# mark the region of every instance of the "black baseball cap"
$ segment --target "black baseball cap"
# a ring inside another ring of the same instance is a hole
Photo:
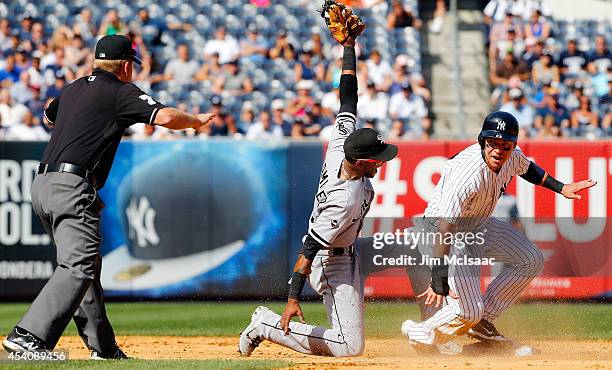
[[[362,128],[356,130],[348,136],[344,143],[344,151],[346,156],[352,159],[372,159],[382,161],[390,161],[398,154],[398,147],[384,142],[381,135],[376,130],[369,128]]]
[[[132,42],[125,35],[108,35],[101,38],[97,43],[95,49],[95,59],[104,60],[131,60],[140,65],[141,61],[136,56],[136,52],[132,47]]]

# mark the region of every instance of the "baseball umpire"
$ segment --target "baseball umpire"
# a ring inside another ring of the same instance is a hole
[[[100,251],[100,213],[104,205],[98,194],[106,180],[123,134],[130,125],[141,122],[151,125],[160,125],[175,130],[201,127],[211,120],[212,114],[191,115],[160,104],[131,83],[134,63],[140,64],[130,40],[122,34],[102,37],[96,45],[93,75],[81,78],[66,86],[58,97],[51,102],[44,113],[45,122],[54,129],[31,189],[32,206],[57,250],[57,268],[21,320],[2,343],[8,352],[45,352],[53,349],[70,320],[74,318],[79,334],[90,351],[92,359],[119,359],[128,357],[117,346],[114,333],[105,311],[102,287],[100,283],[101,260]]]

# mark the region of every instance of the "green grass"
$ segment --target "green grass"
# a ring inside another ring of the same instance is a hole
[[[189,336],[236,336],[248,324],[251,313],[261,303],[253,302],[235,302],[229,303],[196,302],[192,303],[107,303],[107,310],[117,335],[166,335]],[[495,322],[497,326],[504,334],[517,339],[597,339],[612,340],[612,304],[533,303],[515,305]],[[9,365],[11,369],[84,369],[120,368],[141,369],[267,369],[289,367],[293,363],[286,361],[237,359],[233,360],[141,360],[102,362],[82,360],[73,360],[65,362],[0,362],[0,366]],[[367,302],[366,307],[366,336],[384,338],[400,337],[399,327],[405,319],[419,320],[418,308],[413,303],[383,302]],[[8,333],[29,306],[22,303],[0,304],[0,335]],[[308,323],[327,325],[325,309],[322,303],[303,303],[302,307]],[[284,303],[265,303],[269,307],[279,313],[284,309]],[[64,334],[76,336],[76,329],[72,322]]]
[[[261,302],[236,302],[226,303],[204,302],[192,303],[107,303],[107,311],[117,335],[166,335],[189,336],[237,336],[248,323],[252,312]],[[612,304],[533,303],[515,305],[496,321],[496,325],[503,333],[516,338],[547,339],[612,339]],[[418,308],[413,303],[383,302],[367,302],[366,307],[366,336],[371,337],[391,338],[401,335],[399,329],[402,322],[407,319],[419,320]],[[8,333],[27,309],[28,304],[0,304],[0,335]],[[312,324],[328,325],[323,303],[302,303],[303,311],[308,322]],[[282,313],[284,303],[266,303],[266,305],[278,313]],[[76,329],[71,322],[65,334],[76,335]]]
[[[10,368],[15,370],[28,369],[106,369],[110,368],[117,369],[194,369],[220,370],[224,369],[241,370],[276,369],[290,366],[291,362],[272,360],[257,360],[249,359],[248,361],[244,360],[160,360],[100,361],[77,360],[54,362],[10,362]]]

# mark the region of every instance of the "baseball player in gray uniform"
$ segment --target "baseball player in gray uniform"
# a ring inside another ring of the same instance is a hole
[[[419,323],[408,320],[403,323],[401,331],[418,350],[429,350],[430,346],[447,342],[455,336],[468,333],[471,337],[484,341],[503,341],[507,339],[498,332],[492,322],[517,299],[522,292],[543,267],[544,259],[540,250],[512,225],[491,216],[499,198],[516,174],[531,183],[542,186],[558,193],[569,199],[580,199],[578,192],[593,186],[597,183],[589,180],[568,184],[560,183],[524,155],[517,146],[519,125],[515,117],[505,112],[494,112],[486,117],[477,144],[468,147],[447,162],[423,217],[423,229],[444,234],[456,235],[469,232],[482,235],[482,239],[460,248],[451,238],[434,238],[430,245],[419,245],[422,254],[432,256],[431,286],[419,296],[426,298],[426,303],[440,306],[446,299],[446,305],[428,319]],[[480,287],[480,266],[476,261],[484,257],[491,258],[504,263],[500,273],[492,280],[483,297]],[[475,263],[460,263],[456,261],[474,261]]]
[[[343,69],[340,85],[340,95],[341,107],[337,115],[322,170],[307,233],[304,239],[303,248],[295,264],[290,284],[288,302],[282,316],[263,306],[256,309],[250,323],[240,336],[239,351],[242,356],[249,356],[262,340],[267,340],[306,354],[333,356],[352,356],[362,353],[364,346],[364,326],[363,279],[360,269],[359,245],[356,241],[374,196],[374,190],[369,179],[375,176],[379,167],[396,156],[398,150],[396,146],[385,143],[377,132],[371,129],[355,129],[357,97],[356,61],[353,36],[344,41]],[[306,324],[299,303],[300,296],[306,280],[323,298],[331,328],[319,327]],[[290,321],[295,316],[299,316],[300,322]]]

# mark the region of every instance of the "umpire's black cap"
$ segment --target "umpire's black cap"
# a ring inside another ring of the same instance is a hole
[[[101,38],[97,43],[95,49],[95,59],[104,60],[131,60],[140,65],[141,61],[136,56],[136,52],[132,47],[132,42],[125,35],[108,35]]]
[[[398,154],[398,147],[384,142],[381,135],[373,129],[369,128],[362,128],[356,130],[348,136],[344,143],[344,151],[346,156],[352,159],[372,159],[382,161],[390,161]]]
[[[518,138],[519,130],[519,125],[517,119],[510,113],[501,111],[497,111],[490,114],[485,118],[479,138],[479,141],[483,146],[484,138],[494,138],[516,142]]]

